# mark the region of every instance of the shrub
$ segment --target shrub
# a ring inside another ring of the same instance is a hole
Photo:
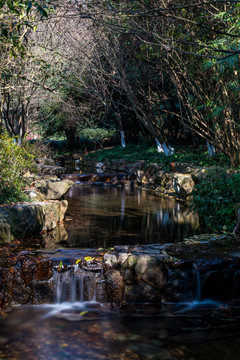
[[[193,205],[195,210],[203,217],[205,223],[210,230],[233,230],[234,224],[236,223],[235,214],[235,204],[239,203],[240,195],[240,173],[228,173],[220,168],[216,168],[211,171],[208,174],[200,183],[196,185],[193,193],[194,201]]]
[[[77,131],[77,135],[80,137],[89,139],[90,140],[97,140],[99,141],[103,139],[104,138],[110,138],[116,135],[116,130],[112,129],[100,128],[87,128],[81,129],[80,127]]]
[[[48,142],[41,140],[29,140],[25,142],[24,141],[24,146],[28,153],[32,154],[34,157],[35,158],[42,157],[43,155],[48,158],[51,158],[53,154],[52,155],[52,150]]]
[[[26,179],[22,175],[28,170],[33,169],[33,155],[28,152],[24,146],[18,146],[16,142],[6,134],[2,134],[0,137],[0,204],[16,202],[28,200],[28,199],[24,193],[23,190],[26,185]]]

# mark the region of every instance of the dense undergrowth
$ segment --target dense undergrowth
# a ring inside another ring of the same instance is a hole
[[[203,219],[209,231],[220,231],[224,230],[233,231],[234,227],[236,224],[236,211],[237,205],[240,201],[240,173],[228,173],[220,168],[216,168],[208,173],[208,174],[202,181],[195,185],[195,188],[193,194],[193,207]]]
[[[125,148],[118,146],[107,149],[100,150],[88,154],[89,157],[94,157],[98,161],[103,161],[106,159],[125,159],[129,161],[146,160],[147,164],[152,163],[157,163],[168,164],[171,162],[188,162],[197,164],[201,166],[215,166],[219,165],[224,166],[230,166],[229,159],[225,155],[221,154],[217,154],[212,158],[208,156],[206,148],[200,147],[198,149],[194,149],[190,147],[176,147],[175,154],[170,156],[166,156],[162,153],[158,153],[155,145],[149,145],[145,143],[137,145],[134,144],[130,144]]]
[[[27,183],[27,180],[23,176],[25,172],[29,170],[34,171],[34,163],[33,165],[34,156],[33,152],[27,147],[23,145],[18,145],[12,138],[5,134],[0,136],[0,204],[7,204],[25,201],[29,200],[27,196],[25,195],[23,190]]]

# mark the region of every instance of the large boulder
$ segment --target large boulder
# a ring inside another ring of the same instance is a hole
[[[186,198],[191,195],[195,185],[191,175],[189,174],[185,174],[175,173],[172,180],[173,182],[173,186],[178,195],[179,195],[184,198]]]
[[[10,225],[6,222],[2,221],[1,216],[0,219],[0,244],[3,243],[10,243],[12,238],[11,234],[11,230]]]
[[[173,173],[169,173],[162,171],[158,171],[156,175],[155,181],[155,185],[157,185],[156,191],[166,194],[175,194],[175,190],[173,181],[174,175]]]
[[[30,200],[38,201],[53,200],[57,200],[61,199],[64,194],[71,188],[74,183],[73,181],[67,179],[60,181],[56,181],[49,179],[51,180],[43,180],[35,182],[34,186],[35,187],[29,190],[26,190],[27,195],[32,199]]]
[[[64,216],[67,209],[68,203],[65,199],[61,201],[43,202],[38,203],[34,203],[18,204],[14,206],[5,206],[0,208],[0,222],[2,231],[0,231],[0,243],[10,242],[11,238],[16,238],[29,237],[37,235],[43,231],[53,230],[57,225],[60,222],[64,219]]]
[[[156,175],[157,171],[158,173],[159,168],[157,164],[153,163],[151,164],[146,168],[145,173],[146,178],[149,179]]]
[[[45,175],[46,174],[54,175],[58,176],[63,174],[66,173],[66,168],[64,167],[57,166],[53,166],[47,165],[37,164],[37,169],[38,173]]]
[[[42,165],[52,166],[56,166],[56,164],[54,160],[53,159],[45,158],[37,158],[36,161],[37,164]]]
[[[58,245],[62,243],[66,244],[68,239],[68,234],[66,229],[65,228],[64,224],[60,224],[60,225],[53,229],[53,230],[46,232],[42,235],[43,240],[44,238],[45,248],[50,249],[60,248],[58,247],[61,245]]]

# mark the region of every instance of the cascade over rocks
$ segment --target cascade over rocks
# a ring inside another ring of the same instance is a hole
[[[82,291],[82,299],[92,298],[94,293],[98,302],[111,303],[119,305],[141,303],[161,304],[162,301],[173,302],[187,302],[195,300],[213,299],[222,301],[239,300],[240,276],[240,243],[230,235],[202,235],[192,237],[181,243],[174,244],[154,245],[116,246],[111,252],[92,250],[79,250],[70,257],[67,250],[61,249],[53,251],[23,251],[17,252],[15,248],[8,250],[4,248],[0,249],[0,272],[1,286],[0,303],[4,306],[12,304],[34,304],[53,303],[56,295],[56,278],[61,279],[69,293],[60,295],[65,299],[77,294],[71,284],[77,283],[77,292]],[[87,255],[93,260],[85,261]],[[59,272],[63,275],[60,278],[56,276]],[[76,265],[77,258],[81,261]],[[61,260],[63,265],[59,267]]]

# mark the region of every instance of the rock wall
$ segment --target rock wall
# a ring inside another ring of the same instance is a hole
[[[0,243],[10,243],[13,238],[20,238],[29,237],[40,234],[41,232],[51,230],[55,228],[59,222],[61,222],[63,219],[69,203],[65,200],[59,201],[39,202],[33,203],[19,204],[12,206],[5,206],[0,208]]]
[[[52,266],[50,260],[18,254],[14,257],[6,257],[0,259],[0,302],[2,307],[19,304],[35,304],[54,303],[54,293],[52,277]]]
[[[81,167],[92,168],[100,172],[99,177],[103,176],[102,172],[108,173],[115,172],[115,182],[111,179],[110,183],[117,185],[127,186],[131,183],[135,183],[137,185],[147,189],[153,190],[160,194],[167,195],[176,195],[184,200],[189,199],[194,189],[195,183],[197,183],[206,176],[206,175],[212,168],[197,167],[196,165],[189,163],[181,163],[173,162],[168,165],[157,163],[147,164],[145,160],[140,160],[134,163],[129,162],[125,160],[116,160],[118,159],[109,160],[99,163],[93,158],[84,157],[76,161],[76,165]]]
[[[32,304],[53,303],[56,296],[57,281],[55,276],[58,269],[63,275],[61,281],[65,282],[63,298],[71,300],[66,290],[70,291],[75,276],[76,282],[82,280],[82,286],[78,282],[78,289],[76,293],[82,288],[83,293],[79,298],[86,300],[93,299],[93,293],[96,292],[95,299],[100,302],[121,305],[127,304],[146,303],[160,304],[164,301],[169,302],[190,302],[196,300],[212,299],[222,301],[238,301],[240,294],[240,249],[233,253],[231,239],[212,240],[210,246],[212,247],[212,242],[218,242],[219,249],[206,253],[206,241],[196,243],[196,245],[186,243],[157,245],[116,246],[113,251],[100,254],[96,251],[90,250],[90,261],[86,258],[87,252],[78,250],[75,258],[64,257],[64,248],[51,256],[51,252],[46,253],[39,251],[13,252],[0,252],[0,303],[4,306],[15,304]],[[229,242],[229,250],[219,251]],[[83,259],[76,264],[76,260],[79,256]],[[70,286],[66,286],[68,280]],[[63,265],[59,266],[61,260]]]
[[[136,246],[132,247],[128,246],[121,246],[115,247],[115,252],[106,254],[104,257],[104,263],[106,266],[107,270],[105,274],[106,277],[108,296],[109,301],[117,304],[126,303],[160,303],[162,300],[168,277],[167,263],[171,261],[171,257],[162,252],[165,246],[157,245],[152,245],[150,246]]]

